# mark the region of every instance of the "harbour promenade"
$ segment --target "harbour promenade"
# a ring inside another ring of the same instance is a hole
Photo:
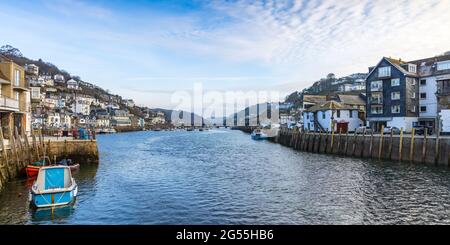
[[[6,182],[15,178],[19,175],[23,174],[23,170],[26,165],[36,161],[42,160],[44,156],[48,157],[52,163],[65,158],[69,158],[78,163],[98,163],[99,159],[98,153],[97,142],[94,138],[86,140],[76,139],[72,137],[62,137],[46,136],[35,132],[30,136],[24,137],[25,132],[19,133],[16,127],[14,135],[10,129],[6,138],[1,128],[0,131],[0,191]]]

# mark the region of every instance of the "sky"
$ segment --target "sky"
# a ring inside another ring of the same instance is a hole
[[[331,72],[339,77],[359,72],[367,72],[369,66],[373,66],[384,56],[411,60],[434,56],[450,50],[450,32],[448,28],[450,21],[450,0],[385,0],[249,1],[183,1],[67,0],[36,0],[32,1],[0,0],[0,18],[2,22],[0,45],[9,44],[19,49],[27,57],[51,62],[88,82],[98,85],[124,97],[134,99],[137,104],[152,107],[174,108],[173,94],[179,91],[192,91],[195,84],[200,84],[205,91],[244,91],[255,90],[280,91],[282,95],[305,88]]]

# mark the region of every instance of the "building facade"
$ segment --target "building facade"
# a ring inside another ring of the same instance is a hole
[[[380,131],[382,126],[387,126],[399,128],[403,128],[407,132],[411,132],[412,128],[419,118],[419,93],[417,65],[413,63],[404,62],[399,60],[383,57],[379,63],[374,67],[369,68],[369,73],[366,79],[366,93],[367,97],[366,114],[366,119],[370,127],[376,131]]]
[[[20,133],[24,129],[28,135],[31,131],[31,118],[30,93],[25,78],[25,69],[6,57],[0,56],[0,121],[4,136],[8,138],[10,131],[16,127]]]

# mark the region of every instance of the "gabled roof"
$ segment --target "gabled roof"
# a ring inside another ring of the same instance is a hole
[[[410,76],[418,76],[418,74],[410,72],[404,69],[404,68],[401,66],[409,63],[413,63],[411,62],[405,62],[400,59],[394,59],[386,57],[383,57],[377,65],[373,67],[373,68],[368,74],[366,78],[367,81],[367,79],[376,69],[381,63],[384,59],[397,69],[404,74]]]
[[[337,95],[338,97],[340,102],[345,105],[364,105],[366,104],[364,100],[358,95],[347,95],[339,94]]]
[[[315,103],[316,104],[321,103],[325,103],[327,99],[326,100],[326,96],[322,95],[305,95],[307,94],[303,95],[303,102]]]
[[[321,111],[330,110],[344,110],[348,109],[349,110],[354,109],[351,107],[335,101],[328,101],[322,104],[315,105],[304,111],[311,112]]]

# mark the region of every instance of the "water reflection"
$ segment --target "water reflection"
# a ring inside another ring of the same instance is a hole
[[[38,209],[31,207],[30,206],[30,211],[33,222],[39,222],[37,223],[49,221],[52,223],[60,223],[65,220],[69,218],[69,216],[73,214],[74,210],[73,203],[72,205],[62,206],[63,207],[46,208],[42,208]]]
[[[212,130],[205,132],[141,132],[99,136],[100,165],[81,164],[80,172],[74,173],[79,189],[75,206],[59,210],[34,213],[29,209],[27,197],[28,189],[24,179],[10,183],[0,195],[0,224],[56,224],[60,223],[77,224],[450,224],[450,169],[424,165],[350,158],[332,155],[322,155],[295,151],[277,144],[251,140],[249,135],[238,131],[224,130]]]

